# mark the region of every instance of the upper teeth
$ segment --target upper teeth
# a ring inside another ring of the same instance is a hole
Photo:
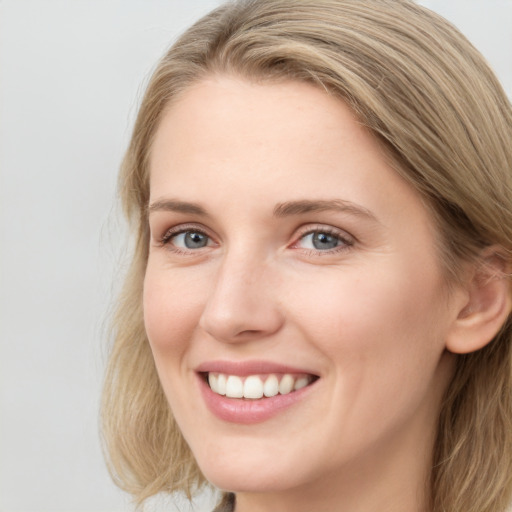
[[[311,376],[302,375],[300,376],[294,376],[290,374],[285,374],[281,376],[280,381],[277,375],[273,374],[263,377],[257,375],[253,375],[243,378],[238,376],[219,373],[208,373],[208,382],[212,391],[220,395],[224,395],[231,398],[238,398],[259,399],[263,397],[271,397],[280,394],[284,395],[307,386],[311,381]]]

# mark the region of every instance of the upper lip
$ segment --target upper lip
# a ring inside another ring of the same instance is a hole
[[[206,373],[210,372],[221,373],[230,375],[245,376],[259,374],[300,374],[317,375],[307,369],[289,366],[289,365],[262,360],[237,361],[219,360],[215,360],[202,363],[194,370],[199,373]]]

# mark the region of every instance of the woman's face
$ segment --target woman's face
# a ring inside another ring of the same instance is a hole
[[[460,293],[448,294],[439,261],[435,233],[431,217],[416,192],[392,170],[376,141],[360,124],[345,104],[311,85],[300,83],[258,84],[227,77],[212,77],[188,89],[166,112],[152,147],[149,218],[151,238],[144,290],[145,323],[158,374],[175,417],[205,476],[221,488],[238,491],[285,490],[304,488],[318,481],[328,482],[364,479],[386,467],[386,474],[413,473],[427,461],[440,400],[452,370],[452,358],[445,350],[445,339],[459,310]]]

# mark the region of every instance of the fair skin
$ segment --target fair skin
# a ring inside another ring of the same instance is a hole
[[[377,142],[360,124],[345,104],[312,85],[292,82],[258,83],[217,75],[188,88],[167,110],[156,135],[151,155],[149,224],[151,236],[144,290],[145,325],[160,379],[175,417],[205,477],[218,487],[237,493],[236,512],[259,511],[424,512],[426,508],[425,486],[428,478],[435,426],[441,398],[453,371],[453,356],[446,350],[470,297],[467,291],[458,287],[448,288],[437,250],[436,229],[420,197],[390,166]],[[305,388],[271,398],[232,398],[209,389],[207,373],[237,377],[243,382],[251,375],[263,382],[272,374],[281,380],[287,372],[294,380],[307,379]]]

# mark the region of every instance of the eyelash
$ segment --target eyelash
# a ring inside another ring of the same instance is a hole
[[[290,248],[296,248],[303,251],[309,256],[322,256],[349,250],[354,245],[355,241],[351,236],[338,230],[328,227],[319,225],[312,228],[309,227],[299,234],[295,241],[291,244]],[[179,235],[189,233],[196,233],[204,236],[211,240],[213,239],[205,230],[200,228],[196,225],[180,225],[180,226],[169,230],[160,238],[159,243],[162,246],[168,246],[171,251],[178,254],[189,255],[199,249],[185,249],[171,245],[171,240]],[[339,240],[339,245],[333,248],[325,250],[315,249],[301,249],[298,245],[306,236],[316,234],[324,234]]]

